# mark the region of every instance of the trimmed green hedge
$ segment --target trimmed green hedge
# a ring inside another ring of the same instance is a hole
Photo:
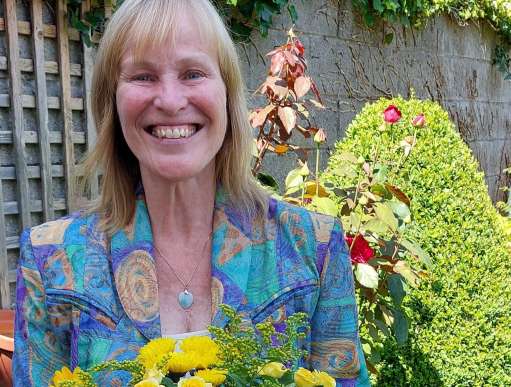
[[[417,129],[417,145],[396,178],[395,184],[411,197],[414,221],[406,235],[418,242],[432,257],[434,263],[429,276],[418,289],[412,289],[406,300],[407,311],[411,317],[410,339],[406,345],[399,347],[391,342],[386,343],[377,379],[379,385],[448,386],[511,385],[511,253],[507,244],[509,240],[503,229],[503,224],[488,195],[483,176],[469,149],[460,137],[445,111],[435,102],[396,98],[392,100],[383,99],[365,106],[347,129],[346,138],[337,144],[323,179],[339,187],[345,186],[348,180],[334,174],[340,153],[347,151],[369,158],[371,148],[377,138],[383,142],[381,157],[391,162],[399,159],[403,150],[394,146],[403,138],[410,135],[411,121],[417,114],[424,113],[427,122],[425,127]],[[389,104],[397,105],[403,114],[401,122],[391,128],[392,133],[381,131],[382,113]]]

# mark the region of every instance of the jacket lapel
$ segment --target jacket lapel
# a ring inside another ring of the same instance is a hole
[[[111,243],[111,257],[116,289],[121,303],[127,315],[139,331],[148,339],[152,339],[161,336],[157,279],[153,254],[153,241],[150,220],[144,198],[137,200],[135,215],[132,223],[112,236]]]
[[[111,243],[111,257],[116,289],[125,312],[139,331],[149,340],[161,336],[157,277],[154,260],[152,231],[149,216],[143,195],[137,201],[134,219],[132,223],[112,236]],[[218,187],[215,200],[213,219],[213,231],[211,252],[212,290],[212,325],[224,327],[227,321],[217,306],[222,303],[228,304],[240,313],[244,312],[243,306],[247,303],[245,294],[251,265],[254,228],[254,223],[231,206],[223,189]]]
[[[225,317],[218,308],[219,303],[227,304],[243,315],[244,307],[247,303],[246,293],[248,278],[250,272],[253,250],[253,242],[252,238],[254,226],[253,222],[234,208],[229,202],[223,189],[218,188],[215,203],[212,245],[212,267],[212,313],[213,317],[212,324],[223,328],[227,322]]]

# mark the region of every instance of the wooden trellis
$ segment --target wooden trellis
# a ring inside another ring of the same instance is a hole
[[[92,53],[81,41],[78,32],[68,28],[65,0],[34,0],[28,1],[0,0],[0,242],[0,307],[5,308],[12,307],[16,277],[16,268],[19,244],[18,240],[22,229],[60,217],[68,212],[73,192],[75,166],[95,140],[95,129],[87,106],[90,92]],[[82,12],[88,10],[89,4],[83,3]],[[94,186],[92,195],[97,195],[97,186]]]

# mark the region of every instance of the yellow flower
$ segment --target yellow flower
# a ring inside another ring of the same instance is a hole
[[[310,371],[306,369],[302,368],[300,368],[295,372],[294,379],[297,387],[312,387],[317,386],[316,381],[315,375]]]
[[[178,383],[177,387],[212,387],[212,383],[207,383],[205,380],[200,377],[195,376],[190,378],[185,379],[181,379]]]
[[[62,367],[61,371],[56,371],[51,381],[52,385],[58,387],[60,383],[67,382],[73,382],[79,385],[83,385],[82,381],[79,376],[79,373],[83,371],[77,366],[72,373],[68,367]]]
[[[225,381],[227,372],[226,370],[216,369],[205,369],[197,371],[195,375],[202,378],[203,379],[207,382],[211,383],[215,386],[217,386],[221,384]]]
[[[142,381],[134,385],[136,386],[133,387],[160,387],[160,383],[154,382],[156,381],[148,380],[142,380]]]
[[[267,376],[278,379],[282,377],[287,371],[287,370],[282,363],[276,362],[271,362],[266,364],[259,370],[259,374]]]
[[[166,355],[174,350],[175,345],[176,341],[170,338],[158,338],[151,341],[141,348],[137,360],[144,365],[145,369],[150,369],[154,368],[161,359]]]
[[[194,336],[186,338],[182,341],[180,347],[183,352],[188,352],[209,353],[218,353],[218,346],[210,337],[206,336]]]
[[[166,373],[170,371],[170,372],[179,374],[184,373],[193,369],[197,368],[198,359],[196,353],[192,352],[191,353],[179,352],[175,352],[177,353],[172,353],[166,364],[163,371]]]
[[[219,362],[217,355],[219,350],[218,346],[210,337],[204,336],[194,336],[185,339],[181,342],[180,347],[181,350],[186,353],[195,353],[197,361],[196,368],[207,368]]]
[[[336,386],[336,382],[334,378],[329,375],[325,372],[321,371],[314,371],[314,374],[316,382],[318,386],[329,387],[334,387]]]
[[[137,383],[134,387],[159,387],[162,380],[164,376],[164,374],[155,367],[150,369],[145,372],[144,378],[141,382]]]

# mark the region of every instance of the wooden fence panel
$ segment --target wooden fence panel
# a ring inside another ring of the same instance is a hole
[[[68,213],[72,203],[75,166],[95,141],[96,134],[89,110],[92,57],[91,49],[83,44],[77,31],[68,27],[68,17],[66,13],[66,0],[0,0],[0,308],[13,307],[17,263],[19,252],[19,236],[22,229],[55,219]],[[97,184],[92,190],[92,197],[97,196],[98,189]],[[83,13],[87,10],[85,3]]]
[[[48,116],[45,62],[44,55],[44,38],[42,14],[42,2],[38,0],[32,0],[31,13],[33,28],[32,38],[34,55],[33,67],[35,71],[37,102],[37,122],[39,129],[39,139],[41,163],[40,175],[42,186],[43,220],[47,221],[54,218],[52,187],[51,162],[49,131],[48,133]]]

